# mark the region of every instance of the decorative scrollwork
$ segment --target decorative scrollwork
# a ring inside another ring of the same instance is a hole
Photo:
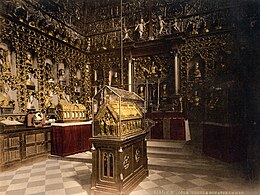
[[[157,78],[166,77],[167,73],[168,63],[167,65],[168,59],[166,55],[155,55],[157,56],[149,57],[142,57],[135,59],[135,62],[136,66],[135,71],[136,79],[144,80],[152,77]]]
[[[136,148],[135,155],[135,161],[138,163],[140,160],[141,156],[141,152],[139,148],[137,150]]]
[[[123,166],[126,171],[129,167],[130,165],[130,156],[129,155],[125,155],[124,157]]]
[[[195,39],[188,39],[186,43],[182,46],[181,46],[179,51],[180,55],[181,63],[180,69],[181,81],[181,94],[187,97],[187,101],[191,104],[185,107],[188,109],[192,109],[192,105],[193,106],[197,107],[205,105],[202,98],[204,89],[207,89],[206,85],[209,86],[214,82],[216,74],[216,69],[214,64],[216,63],[217,57],[218,52],[223,51],[227,52],[227,53],[232,51],[232,37],[230,33],[224,33],[222,34],[217,34],[205,37],[198,37]],[[201,64],[196,65],[197,62],[192,62],[195,56],[199,56]],[[188,65],[194,63],[194,69],[190,68],[193,67]],[[192,80],[189,75],[194,75]]]
[[[15,20],[16,15],[12,15],[13,19],[6,18],[1,16],[0,18],[3,22],[0,29],[1,33],[0,39],[0,43],[8,43],[8,47],[14,49],[14,59],[11,65],[15,67],[15,72],[11,74],[9,68],[2,69],[7,74],[2,74],[0,79],[8,84],[12,90],[17,90],[17,101],[20,113],[26,113],[26,107],[25,103],[32,94],[37,100],[39,110],[44,110],[46,101],[49,97],[49,80],[53,80],[55,84],[52,89],[55,95],[64,90],[62,86],[58,84],[58,79],[54,67],[57,67],[59,63],[66,61],[67,63],[68,72],[72,73],[68,76],[66,85],[71,88],[75,88],[74,82],[70,82],[76,77],[78,70],[80,71],[83,76],[77,82],[82,89],[84,89],[84,94],[76,94],[75,91],[69,92],[72,101],[75,102],[77,100],[81,103],[88,105],[87,101],[91,95],[91,88],[90,71],[85,71],[84,68],[88,62],[88,57],[84,54],[86,53],[78,48],[82,47],[73,43],[71,45],[58,37],[50,36],[46,34],[45,29],[39,31],[39,22],[33,23],[34,17],[30,17],[30,24],[28,24],[23,20],[19,22]],[[27,88],[26,82],[30,77],[35,85],[35,91],[31,91],[31,89]],[[50,59],[48,63],[46,63],[46,59]]]

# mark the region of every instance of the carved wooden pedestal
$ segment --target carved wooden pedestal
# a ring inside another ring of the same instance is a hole
[[[145,137],[150,129],[150,122],[144,118],[143,107],[143,99],[138,96],[134,93],[108,86],[105,86],[93,99],[94,104],[97,108],[97,114],[93,113],[94,119],[92,125],[92,138],[90,139],[92,144],[92,180],[91,193],[99,195],[110,194],[128,194],[148,175],[147,158],[147,150]]]
[[[148,176],[147,151],[147,144],[145,138],[148,132],[143,133],[130,137],[118,139],[114,138],[91,138],[92,145],[92,181],[91,194],[96,194],[100,195],[109,194],[129,194],[144,178]]]

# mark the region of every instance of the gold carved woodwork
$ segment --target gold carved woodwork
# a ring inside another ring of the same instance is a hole
[[[0,113],[3,114],[9,114],[13,113],[15,102],[14,104],[15,101],[7,94],[10,89],[15,91],[17,82],[15,79],[14,75],[11,74],[11,65],[10,61],[11,57],[11,53],[7,45],[6,44],[2,44],[5,45],[7,48],[8,49],[0,47],[0,52],[0,109],[1,109]]]
[[[77,70],[81,71],[82,77],[77,82],[83,93],[75,95],[75,90],[68,91],[68,94],[73,102],[78,102],[84,104],[89,108],[89,103],[87,100],[91,95],[91,83],[89,67],[88,66],[88,71],[85,71],[89,60],[84,51],[58,39],[49,36],[44,32],[39,31],[35,26],[26,27],[26,24],[5,18],[1,15],[0,19],[2,23],[0,30],[0,43],[8,43],[10,47],[14,48],[14,51],[16,55],[16,64],[11,64],[16,67],[16,75],[6,74],[1,74],[1,80],[8,82],[8,85],[13,89],[17,89],[17,100],[20,113],[26,113],[26,103],[30,95],[33,93],[34,97],[38,100],[38,106],[40,110],[46,109],[46,102],[49,97],[48,87],[49,85],[47,78],[52,78],[56,76],[54,75],[45,76],[49,73],[45,63],[46,59],[53,59],[52,67],[56,63],[61,62],[65,60],[68,61],[69,77],[68,88],[75,88],[73,79],[76,77]],[[31,86],[27,83],[29,75],[34,78],[37,91],[32,91],[25,86]],[[51,89],[55,92],[62,91],[62,86],[56,84],[54,89]],[[28,52],[32,58],[28,60]]]
[[[8,91],[9,90],[7,85],[4,83],[0,81],[0,114],[11,114],[13,113],[14,105],[14,99],[13,101],[7,93]]]
[[[9,51],[2,48],[0,48],[0,72],[6,74],[4,73],[9,73],[11,70],[11,66],[10,62],[9,57],[10,56]]]
[[[221,51],[227,52],[227,53],[232,51],[233,40],[232,35],[228,32],[218,34],[213,34],[206,36],[199,37],[187,39],[186,43],[181,46],[179,50],[179,56],[181,64],[180,65],[180,79],[181,93],[183,97],[187,97],[187,101],[193,106],[197,107],[203,105],[201,101],[201,96],[203,95],[203,91],[206,87],[211,85],[214,81],[216,74],[216,70],[214,65],[217,59],[217,54]],[[189,79],[188,65],[191,61],[196,55],[201,57],[204,62],[203,71],[195,61],[195,68],[194,72],[189,74],[193,74],[194,81]],[[201,71],[205,74],[203,76]]]
[[[149,57],[139,57],[136,59],[135,60],[135,78],[139,80],[143,80],[152,78],[165,77],[167,76],[167,65],[168,57],[170,56],[164,55],[155,55],[157,56]]]
[[[111,82],[112,85],[116,85],[118,86],[122,83],[118,80],[121,76],[120,67],[119,68],[120,62],[120,57],[118,57],[120,54],[116,52],[105,52],[107,53],[95,54],[91,55],[90,58],[89,62],[92,67],[93,67],[93,71],[97,71],[97,77],[95,81],[94,78],[92,78],[92,80],[95,86],[103,85],[107,85]],[[110,81],[109,74],[110,76],[110,71],[114,72],[118,72],[116,73],[116,77],[112,76],[111,81]],[[94,72],[91,73],[94,75]]]

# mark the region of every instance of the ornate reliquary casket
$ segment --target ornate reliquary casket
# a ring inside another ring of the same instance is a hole
[[[90,138],[92,145],[92,179],[91,194],[128,194],[148,175],[147,152],[147,145],[145,137],[148,133],[148,128],[146,128],[144,116],[144,100],[136,94],[131,92],[108,86],[104,86],[93,98],[93,109],[92,138]]]
[[[86,107],[82,104],[69,103],[63,100],[61,100],[56,107],[57,115],[57,122],[62,122],[79,121],[83,121],[87,120],[86,109]]]
[[[94,119],[94,129],[95,127],[94,135],[97,136],[113,136],[117,137],[126,136],[132,135],[143,131],[142,126],[143,113],[136,103],[128,101],[119,101],[114,99],[110,97],[112,99],[107,99],[105,104],[102,105],[99,109],[99,110]]]

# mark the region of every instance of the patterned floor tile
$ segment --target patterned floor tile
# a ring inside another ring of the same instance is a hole
[[[86,171],[86,168],[88,171],[88,168],[87,167],[82,165],[77,165],[79,166],[75,166],[75,171],[79,172],[80,171]]]
[[[134,191],[138,191],[143,190],[143,189],[139,184],[134,190]]]
[[[27,188],[36,187],[41,186],[45,186],[46,182],[43,180],[39,181],[30,182],[27,184]]]
[[[12,180],[14,176],[15,175],[3,175],[5,176],[0,176],[0,182],[3,181],[8,180]]]
[[[159,186],[152,181],[145,181],[139,184],[143,189],[146,189],[158,187]]]
[[[90,195],[91,173],[92,165],[79,162],[67,161],[48,159],[48,160],[36,163],[30,166],[21,167],[15,171],[8,171],[0,173],[0,194],[7,195],[9,194],[14,195],[50,195]],[[146,195],[179,194],[196,194],[208,192],[243,192],[243,195],[260,194],[260,187],[245,185],[243,179],[237,178],[225,178],[215,176],[211,174],[196,174],[184,172],[167,171],[162,168],[162,170],[157,170],[149,169],[149,176],[144,179],[133,191],[130,195]]]
[[[180,186],[173,183],[170,183],[172,184],[162,186],[163,189],[169,192],[170,191],[179,191],[184,190],[184,188]]]
[[[45,195],[45,192],[35,192],[37,193],[28,194],[29,195]],[[27,195],[27,192],[26,194]]]
[[[4,180],[0,181],[1,186],[0,184],[0,190],[1,192],[1,187],[4,186],[9,186],[12,181],[13,180]]]
[[[45,176],[46,178],[45,173],[44,175],[30,176],[29,180],[27,181],[29,182],[38,181],[45,180]]]
[[[27,170],[31,170],[33,165],[29,165],[27,166],[28,165],[21,167],[17,170],[14,172],[18,171]],[[46,162],[44,161],[43,161],[44,163]]]
[[[71,177],[77,175],[76,171],[72,171],[74,172],[62,172],[61,175],[63,177]]]
[[[64,172],[74,172],[75,171],[74,167],[72,167],[62,168],[61,166],[61,170]]]
[[[158,173],[158,174],[163,172],[164,171],[156,170],[149,170],[150,175],[151,174],[155,174]]]
[[[27,183],[21,183],[17,184],[11,184],[8,188],[8,189],[6,190],[11,191],[17,190],[24,189],[27,187]]]
[[[83,193],[87,191],[83,190],[81,186],[75,186],[77,187],[65,188],[65,190],[66,194],[69,195],[75,195],[73,194]]]
[[[175,176],[175,174],[171,172],[162,172],[157,174],[163,177],[163,178],[168,177]]]
[[[30,175],[30,177],[38,176],[45,175],[47,173],[44,171],[41,171],[37,172],[32,172]]]
[[[203,177],[203,180],[205,180],[211,183],[215,183],[223,181],[217,177],[211,176],[206,176],[208,177]]]
[[[9,186],[10,185],[6,185],[1,182],[0,184],[1,184],[0,188],[0,192],[4,192],[7,191],[7,190]]]
[[[89,195],[91,194],[85,191],[84,192],[73,194],[74,195]]]
[[[50,184],[45,186],[46,193],[48,191],[52,191],[62,189],[64,189],[64,187],[63,183],[58,183],[54,184]]]
[[[145,191],[149,193],[147,194],[153,195],[157,195],[164,194],[169,191],[164,190],[162,187],[161,187],[157,187],[153,188],[150,188]]]
[[[31,173],[45,172],[46,171],[46,167],[36,168],[38,167],[32,167]]]
[[[164,178],[160,175],[158,174],[150,174],[147,178],[149,180],[153,180],[160,179]]]
[[[227,191],[225,189],[218,186],[214,184],[206,184],[208,185],[204,185],[203,188],[208,191]]]
[[[56,170],[60,170],[60,166],[58,165],[54,165],[56,166],[49,166],[47,167],[46,165],[46,171],[48,171],[53,170],[51,171]],[[50,163],[50,165],[51,165],[51,164]]]
[[[73,180],[72,181],[64,182],[64,184],[65,188],[69,188],[81,186],[77,181]]]
[[[167,180],[171,181],[172,183],[176,183],[180,182],[185,181],[184,179],[178,176],[170,176],[172,177],[167,177]]]
[[[46,175],[46,180],[49,179],[61,178],[62,174],[63,173],[53,173],[55,174]]]
[[[159,186],[162,186],[167,185],[172,183],[168,180],[164,178],[160,179],[154,180],[152,181]]]
[[[26,189],[25,194],[31,195],[32,194],[46,193],[45,192],[45,185],[41,185],[43,186],[28,187]]]
[[[33,166],[33,169],[38,169],[43,168],[45,170],[46,169],[46,165],[44,164],[37,164]]]
[[[89,168],[83,167],[86,169],[84,170],[76,170],[76,168],[75,168],[77,175],[87,175],[91,174],[91,170],[87,169]]]
[[[183,182],[174,183],[177,185],[187,190],[193,188],[197,187],[197,186],[189,181],[181,181]]]
[[[201,194],[206,191],[205,190],[203,187],[196,187],[194,188],[193,188],[190,190],[187,191],[191,193],[190,194],[196,194],[198,192],[203,192]],[[194,192],[195,193],[193,193],[193,192]]]
[[[197,178],[197,177],[191,174],[182,174],[184,175],[179,175],[179,177],[183,178],[185,180],[192,180]]]
[[[45,181],[45,185],[46,185],[56,184],[63,183],[63,179],[61,177],[57,178],[56,177],[54,178],[46,179]]]
[[[191,180],[190,181],[190,182],[198,186],[202,186],[210,184],[211,183],[203,179],[199,178]]]
[[[5,193],[5,195],[24,195],[26,190],[25,188],[21,189],[18,189],[10,190]]]
[[[54,160],[50,159],[46,161],[46,165],[51,164],[58,164],[57,160]]]
[[[89,194],[90,194],[91,188],[91,187],[90,183],[86,185],[82,185],[82,189],[83,189]]]
[[[63,181],[64,182],[68,182],[77,180],[73,177],[62,177]]]
[[[235,182],[230,183],[232,182],[228,182],[220,181],[222,182],[215,183],[215,185],[225,190],[230,191],[236,190],[242,187],[237,183]]]
[[[86,177],[86,178],[78,180],[76,180],[80,183],[79,184],[83,186],[83,185],[87,185],[91,183],[91,178]]]
[[[32,172],[31,171],[31,169],[22,169],[15,172],[16,176],[18,174],[24,174]]]
[[[66,193],[65,189],[56,189],[58,190],[47,191],[46,190],[45,195],[66,195]]]
[[[152,195],[147,192],[148,191],[142,190],[136,190],[138,191],[134,191],[129,194],[132,195]]]
[[[208,175],[202,174],[192,174],[196,177],[199,178],[206,177]]]
[[[61,174],[61,170],[60,169],[57,169],[53,170],[48,170],[46,171],[46,175],[55,174]]]

